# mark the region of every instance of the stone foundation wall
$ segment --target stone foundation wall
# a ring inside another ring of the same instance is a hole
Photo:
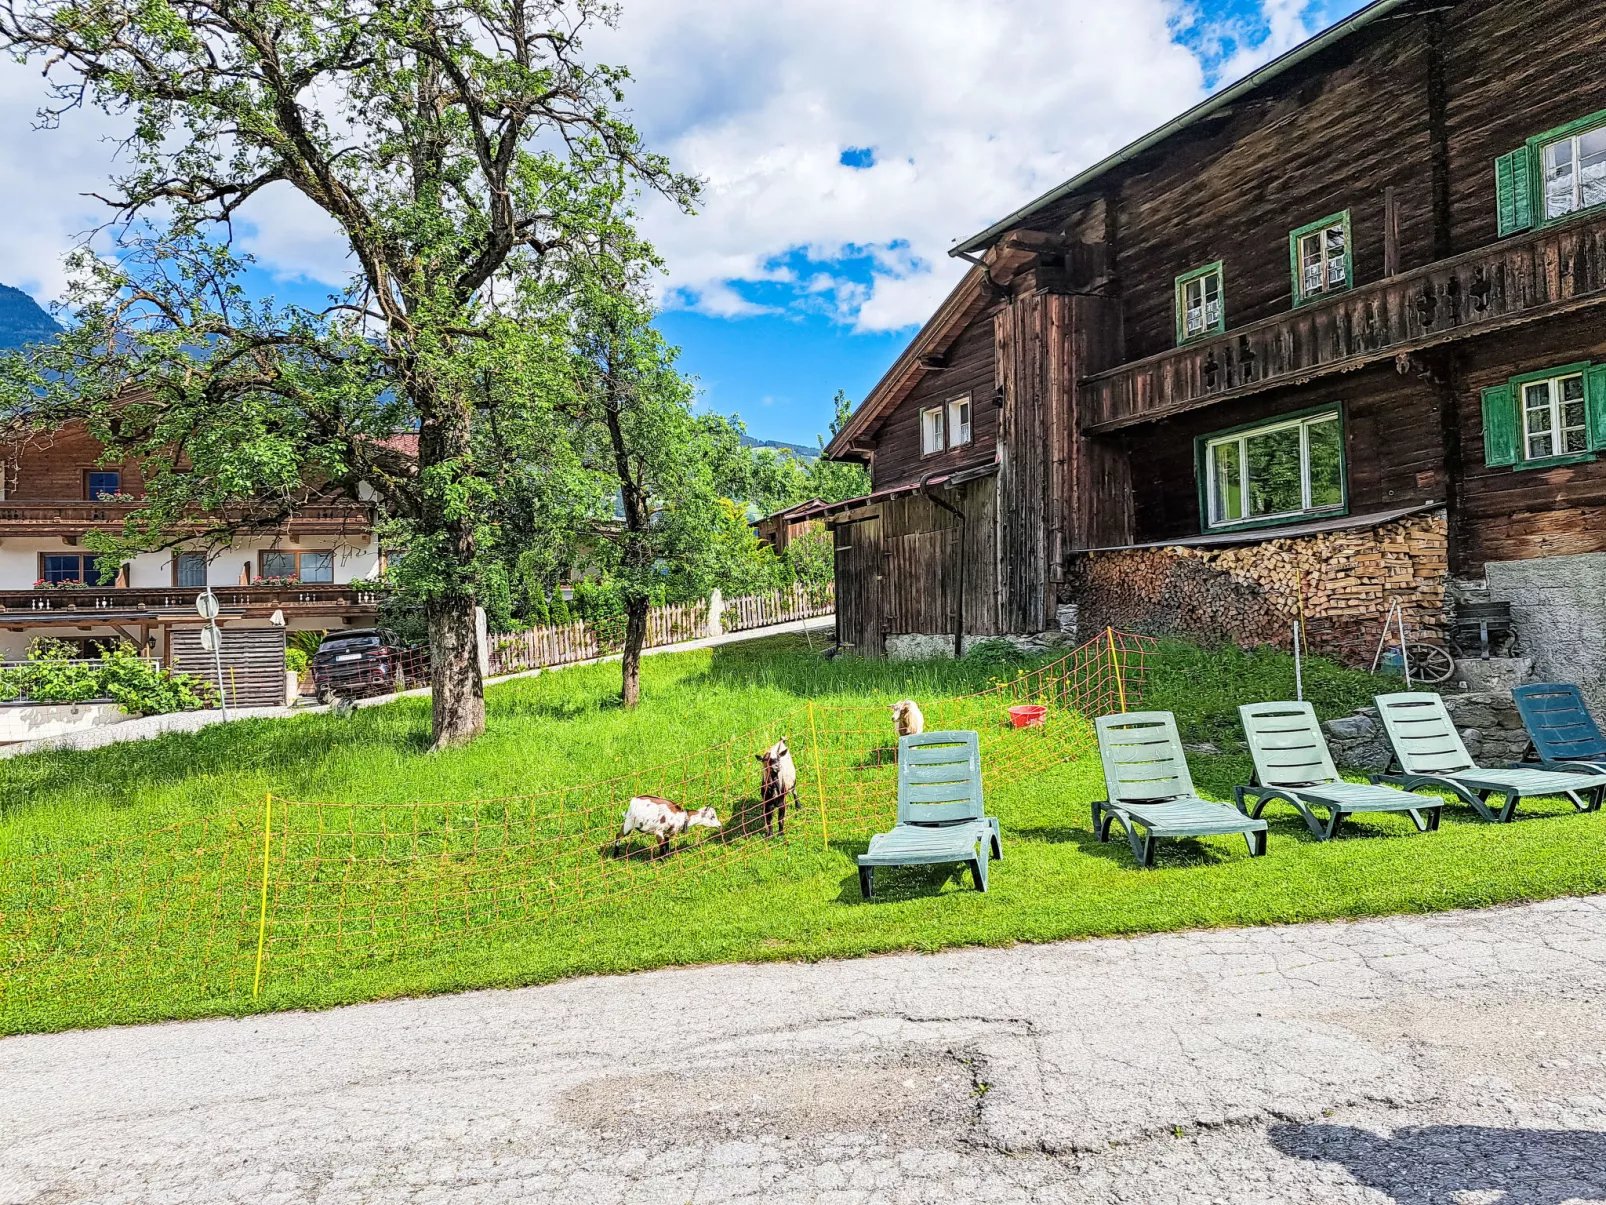
[[[1290,647],[1302,584],[1309,647],[1353,663],[1370,664],[1391,601],[1401,601],[1412,640],[1443,635],[1445,589],[1448,578],[1446,517],[1442,509],[1378,526],[1227,547],[1178,546],[1090,554],[1079,559],[1066,596],[1078,606],[1082,628],[1092,631],[1107,626],[1159,635],[1175,635],[1202,642]]]
[[[1524,653],[1534,661],[1534,673],[1538,680],[1579,684],[1597,713],[1606,707],[1606,553],[1541,558],[1517,562],[1492,562],[1485,565],[1490,599],[1510,602]]]
[[[1478,693],[1444,696],[1446,706],[1473,760],[1486,768],[1499,768],[1520,760],[1527,754],[1529,739],[1516,706],[1508,693]],[[1392,752],[1376,708],[1367,706],[1351,716],[1329,721],[1323,725],[1335,763],[1341,768],[1382,772],[1391,760]]]

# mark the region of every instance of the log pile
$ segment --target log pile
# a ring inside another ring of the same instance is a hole
[[[1106,625],[1215,643],[1290,647],[1293,621],[1301,614],[1301,594],[1310,647],[1351,662],[1370,662],[1390,603],[1400,601],[1411,639],[1438,640],[1443,634],[1445,591],[1448,578],[1447,527],[1444,511],[1435,511],[1382,525],[1222,548],[1178,546],[1091,554],[1083,559],[1071,588],[1084,622],[1095,629]]]

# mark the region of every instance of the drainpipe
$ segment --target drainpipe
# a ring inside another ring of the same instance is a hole
[[[963,511],[932,492],[929,482],[931,473],[921,480],[921,492],[930,502],[954,515],[958,520],[958,560],[954,652],[956,660],[963,658],[965,567],[968,520]]]

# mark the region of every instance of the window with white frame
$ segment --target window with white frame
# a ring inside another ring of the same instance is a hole
[[[1338,512],[1345,506],[1343,432],[1337,408],[1206,438],[1203,443],[1207,527],[1215,528]]]
[[[1521,397],[1525,459],[1538,460],[1587,452],[1590,448],[1584,373],[1578,372],[1523,384]]]
[[[1542,147],[1542,161],[1545,219],[1550,220],[1606,203],[1606,124],[1545,143]]]
[[[1178,278],[1176,288],[1178,341],[1183,342],[1224,330],[1224,295],[1222,266],[1219,262],[1196,270]]]
[[[1301,228],[1291,235],[1295,296],[1296,303],[1346,289],[1351,285],[1352,268],[1349,213],[1345,212]]]
[[[972,431],[971,420],[972,410],[970,396],[949,400],[947,420],[948,444],[950,448],[968,444],[972,441]]]
[[[942,452],[945,448],[944,437],[944,415],[943,408],[939,406],[925,409],[920,412],[921,441],[921,452],[924,457]]]
[[[181,552],[174,555],[174,585],[178,587],[197,588],[207,586],[207,558],[204,552]]]

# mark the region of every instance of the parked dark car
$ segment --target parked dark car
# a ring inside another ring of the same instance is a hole
[[[315,690],[320,700],[338,696],[355,696],[389,693],[406,688],[405,649],[391,632],[381,629],[364,629],[331,633],[324,638],[311,662]]]

